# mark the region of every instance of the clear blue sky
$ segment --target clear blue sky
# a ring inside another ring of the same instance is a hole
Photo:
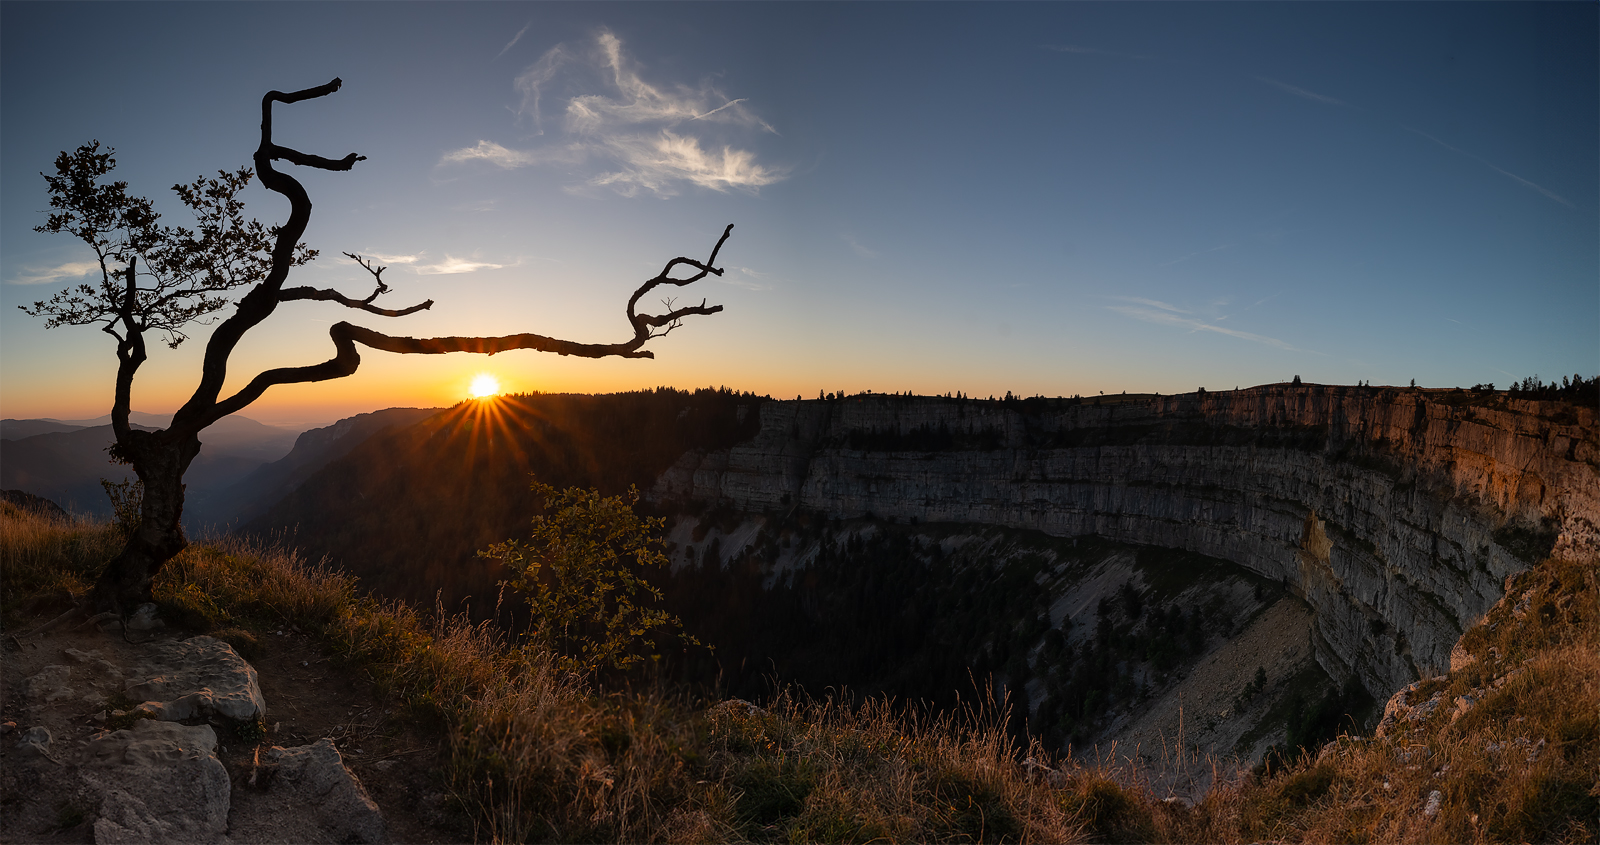
[[[46,330],[15,308],[67,285],[88,251],[64,237],[32,233],[47,205],[41,177],[56,153],[95,138],[118,149],[119,175],[182,223],[169,185],[247,163],[257,143],[260,95],[345,79],[338,95],[277,110],[278,142],[326,156],[368,155],[352,173],[299,172],[316,205],[307,240],[324,255],[297,282],[365,293],[362,271],[337,256],[345,250],[386,257],[392,307],[435,298],[432,312],[393,321],[307,302],[287,306],[236,355],[233,384],[266,367],[318,362],[330,354],[326,325],[344,318],[402,335],[537,332],[602,343],[627,338],[623,300],[673,255],[704,256],[725,223],[737,224],[722,258],[729,274],[691,292],[728,308],[653,343],[656,361],[580,361],[533,353],[401,357],[369,352],[354,379],[272,391],[245,414],[266,421],[316,423],[379,407],[455,402],[474,373],[492,371],[511,389],[603,391],[660,385],[725,385],[785,397],[837,390],[1024,395],[1215,389],[1285,380],[1461,385],[1600,370],[1600,102],[1596,4],[383,4],[0,4],[0,380],[0,416],[95,416],[110,408],[113,341],[89,327]],[[192,387],[205,330],[176,353],[158,347],[136,390],[135,408],[171,412]],[[287,213],[282,198],[252,188],[249,211],[268,222]]]

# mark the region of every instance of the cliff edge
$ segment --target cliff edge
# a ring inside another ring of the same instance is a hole
[[[1576,560],[1600,559],[1600,430],[1594,408],[1462,391],[1279,384],[1226,392],[1074,399],[980,400],[872,395],[825,400],[762,402],[759,433],[733,448],[688,452],[658,479],[651,496],[661,502],[713,502],[753,513],[799,508],[837,518],[874,517],[1000,526],[1177,548],[1225,559],[1289,586],[1312,606],[1316,658],[1333,677],[1355,676],[1379,700],[1414,680],[1443,672],[1456,640],[1504,594],[1506,579],[1547,555]]]

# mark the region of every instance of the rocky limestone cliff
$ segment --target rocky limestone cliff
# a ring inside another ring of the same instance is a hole
[[[1354,674],[1379,699],[1410,682],[1445,670],[1453,643],[1503,594],[1506,578],[1547,553],[1577,559],[1600,558],[1600,446],[1594,409],[1462,392],[1308,385],[1273,385],[1228,392],[1073,400],[984,401],[886,396],[763,403],[759,434],[732,449],[689,452],[658,479],[651,496],[661,502],[696,500],[754,512],[799,508],[841,518],[875,517],[1029,528],[1060,536],[1097,535],[1115,540],[1184,549],[1232,561],[1290,586],[1314,608],[1316,658],[1335,678]]]

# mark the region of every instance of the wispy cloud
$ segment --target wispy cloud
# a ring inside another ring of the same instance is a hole
[[[1258,81],[1299,97],[1330,105],[1344,106],[1348,104],[1343,101],[1329,96],[1320,94],[1271,78],[1256,76]]]
[[[22,274],[11,279],[11,284],[20,285],[42,285],[80,278],[100,270],[100,264],[92,261],[81,261],[77,262],[69,262],[47,268],[30,268],[23,270]]]
[[[407,266],[413,272],[419,275],[450,275],[497,269],[513,265],[486,262],[459,258],[446,254],[442,261],[427,263],[426,253],[406,254],[387,254],[375,252],[366,252],[365,257],[380,265],[389,266]],[[345,263],[355,263],[347,259],[339,259]]]
[[[1061,53],[1110,56],[1140,59],[1151,59],[1151,56],[1075,45],[1042,45],[1043,49]]]
[[[1107,296],[1106,298],[1128,302],[1143,306],[1152,307],[1179,314],[1186,314],[1190,312],[1165,302],[1139,297],[1117,296]]]
[[[1403,126],[1406,130],[1421,136],[1449,150],[1468,157],[1517,182],[1540,193],[1549,198],[1570,208],[1576,208],[1572,202],[1552,191],[1515,174],[1503,169],[1481,157],[1449,144],[1427,133],[1409,126]]]
[[[527,150],[511,149],[490,140],[444,154],[440,164],[484,162],[506,170],[552,163],[577,164],[587,161],[598,165],[579,187],[604,187],[625,195],[675,196],[686,184],[718,191],[741,190],[752,192],[788,177],[788,169],[760,163],[753,151],[735,145],[730,136],[740,131],[773,134],[777,131],[748,107],[748,98],[728,98],[708,83],[698,87],[647,83],[615,34],[603,30],[588,51],[557,44],[515,78],[515,87],[521,97],[516,113],[533,121],[537,134],[543,134],[543,101],[555,82],[570,72],[593,83],[597,79],[600,90],[567,97],[562,113],[563,144]]]
[[[1225,244],[1197,251],[1181,256],[1177,258],[1157,265],[1163,267],[1175,264],[1203,255],[1213,252],[1224,250],[1230,248],[1233,244]]]
[[[1187,313],[1164,303],[1146,301],[1156,307],[1145,307],[1137,305],[1118,305],[1106,306],[1111,310],[1129,317],[1150,323],[1188,328],[1191,332],[1198,331],[1213,332],[1244,340],[1260,343],[1286,351],[1304,351],[1279,339],[1221,326],[1183,315]]]
[[[540,105],[543,90],[554,78],[564,65],[568,64],[571,55],[563,45],[559,44],[544,53],[538,61],[524,69],[514,80],[514,87],[522,96],[517,113],[521,115],[531,115],[534,121],[536,134],[543,134]]]
[[[771,273],[758,271],[751,268],[739,266],[726,266],[728,272],[719,277],[713,277],[719,282],[756,291],[771,289],[774,280]]]
[[[606,149],[621,161],[622,169],[598,174],[590,179],[590,184],[609,187],[629,197],[643,191],[662,196],[674,195],[676,183],[685,182],[720,191],[732,188],[754,189],[777,181],[781,176],[756,162],[753,153],[724,146],[720,151],[703,149],[696,138],[664,130],[655,136],[616,136],[605,140]]]
[[[444,154],[440,163],[454,163],[482,161],[503,169],[512,169],[548,163],[577,163],[585,158],[585,151],[581,145],[570,145],[542,148],[535,150],[513,150],[491,141],[481,140],[474,146],[451,151]]]
[[[531,26],[531,22],[517,32],[515,36],[509,41],[495,57],[497,59],[504,55],[508,51],[516,44],[517,44]]]
[[[853,233],[841,233],[840,237],[844,240],[859,257],[870,259],[878,258],[878,253],[860,243]]]
[[[495,199],[481,199],[477,200],[471,200],[451,206],[450,210],[458,212],[485,213],[495,211],[498,207],[499,201]]]
[[[421,254],[411,254],[389,255],[373,252],[365,253],[365,257],[384,265],[414,265],[421,260]],[[356,263],[350,259],[340,258],[343,263]]]
[[[446,254],[444,260],[437,263],[425,265],[416,265],[413,270],[420,275],[450,275],[468,273],[483,270],[489,270],[500,269],[508,265],[474,261],[457,258]]]

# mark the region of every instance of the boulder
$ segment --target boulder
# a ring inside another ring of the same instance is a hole
[[[59,700],[73,697],[75,693],[70,684],[72,667],[64,665],[48,665],[29,678],[27,684],[27,697],[35,703],[49,704]]]
[[[385,822],[378,808],[355,777],[344,765],[341,756],[331,739],[325,738],[314,744],[292,748],[272,747],[265,757],[271,767],[270,792],[290,807],[313,808],[318,825],[335,842],[383,843],[387,841]]]
[[[134,711],[147,713],[162,721],[177,721],[214,716],[238,722],[251,722],[263,717],[266,709],[256,670],[224,642],[208,636],[198,636],[188,640],[153,644],[148,658],[128,673],[130,679],[125,688],[126,696],[146,702]]]
[[[49,730],[42,726],[35,726],[24,732],[16,744],[19,758],[26,760],[40,757],[55,760],[51,752],[51,745],[53,738]]]
[[[84,750],[80,772],[87,789],[99,799],[100,811],[94,825],[95,843],[220,842],[227,830],[231,791],[228,775],[216,755],[217,737],[210,726],[190,726],[144,719],[129,729],[104,734],[90,741]]]

